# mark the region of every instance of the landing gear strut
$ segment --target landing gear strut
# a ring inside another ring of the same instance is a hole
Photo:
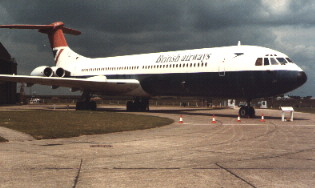
[[[126,107],[127,111],[136,112],[140,112],[149,111],[149,100],[148,98],[144,98],[136,97],[133,101],[129,101],[127,102]]]
[[[248,118],[254,118],[255,116],[255,109],[252,107],[250,105],[251,100],[249,100],[251,99],[247,100],[247,106],[242,106],[239,111],[240,118],[241,117],[246,118],[250,117]]]
[[[91,94],[89,91],[83,91],[83,93],[81,99],[81,100],[76,102],[76,110],[90,110],[95,111],[97,107],[96,102],[94,101],[90,101],[92,95]]]

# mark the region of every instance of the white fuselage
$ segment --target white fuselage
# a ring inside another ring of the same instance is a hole
[[[149,96],[157,95],[176,96],[196,96],[219,97],[252,98],[271,96],[285,93],[298,87],[306,81],[306,76],[304,72],[283,53],[268,48],[256,46],[231,46],[229,47],[223,47],[155,53],[102,58],[87,58],[74,52],[68,47],[63,47],[55,48],[56,54],[55,59],[57,67],[61,67],[71,73],[71,77],[79,78],[106,79],[134,79],[139,81],[141,87],[136,90],[127,93],[121,92],[104,92],[101,88],[91,90],[92,92],[116,95]]]
[[[193,50],[176,51],[134,55],[128,55],[115,57],[99,58],[87,58],[75,53],[68,47],[58,49],[64,49],[63,53],[60,56],[57,65],[71,72],[71,76],[89,76],[103,75],[107,76],[116,75],[156,74],[183,73],[213,72],[248,71],[279,70],[296,71],[301,71],[303,70],[293,63],[263,66],[255,66],[256,59],[260,57],[271,57],[271,56],[287,58],[288,56],[280,52],[267,48],[255,46],[233,46],[229,47],[225,47],[209,48]]]

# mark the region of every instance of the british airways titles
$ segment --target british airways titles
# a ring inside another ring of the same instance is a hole
[[[164,63],[177,62],[181,61],[182,62],[193,61],[197,60],[198,61],[202,61],[210,59],[211,54],[199,54],[185,55],[181,55],[177,54],[179,55],[167,55],[169,56],[160,55],[156,61],[156,63]]]

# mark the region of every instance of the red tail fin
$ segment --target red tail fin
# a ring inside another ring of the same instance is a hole
[[[49,25],[0,25],[0,28],[20,29],[38,29],[39,32],[48,34],[48,35],[50,42],[52,48],[67,46],[69,46],[68,45],[64,36],[64,33],[69,34],[75,35],[79,35],[82,33],[81,32],[76,30],[65,27],[63,22],[56,22]]]

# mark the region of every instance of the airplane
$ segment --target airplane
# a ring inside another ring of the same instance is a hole
[[[63,34],[80,35],[80,31],[65,27],[63,22],[55,22],[48,25],[1,25],[0,28],[21,29],[36,29],[40,32],[48,35],[50,43],[54,56],[55,66],[46,65],[35,68],[30,75],[12,75],[0,74],[0,80],[5,81],[26,83],[29,87],[35,84],[47,85],[55,89],[59,87],[68,87],[72,91],[82,91],[82,99],[77,101],[76,110],[96,110],[96,103],[90,100],[93,94],[106,95],[133,96],[134,100],[127,102],[126,107],[128,111],[149,111],[149,98],[153,96],[189,96],[217,98],[247,99],[247,105],[240,108],[239,113],[241,117],[255,117],[255,110],[250,104],[252,99],[274,96],[286,93],[299,87],[305,83],[307,79],[306,73],[285,54],[275,50],[264,47],[243,45],[239,42],[236,46],[231,46],[175,51],[100,58],[90,58],[82,56],[70,49]]]

